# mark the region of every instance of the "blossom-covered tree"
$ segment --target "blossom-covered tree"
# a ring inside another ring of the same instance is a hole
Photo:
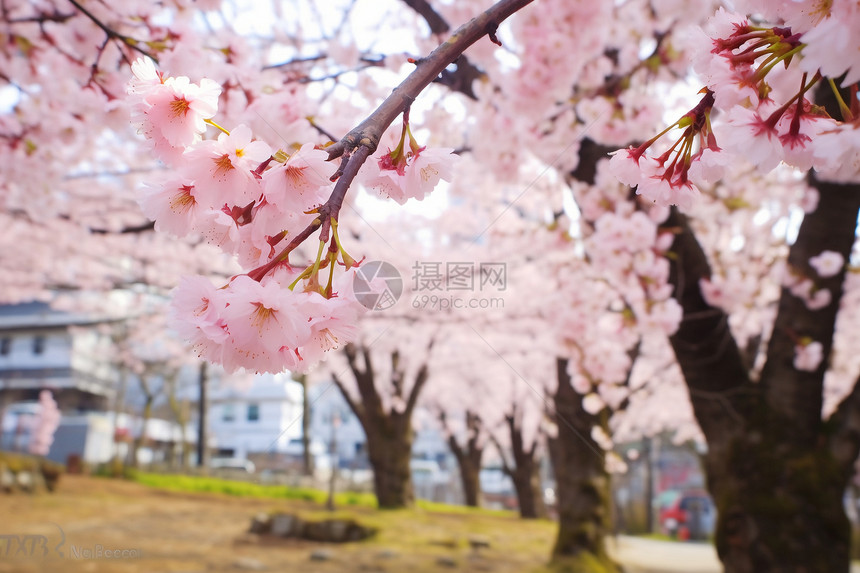
[[[184,279],[174,299],[175,322],[201,356],[251,370],[305,369],[358,335],[357,318],[364,310],[348,289],[368,252],[360,218],[372,216],[356,197],[376,196],[409,205],[445,194],[444,213],[472,202],[472,217],[440,218],[447,230],[420,234],[419,246],[460,235],[486,245],[524,228],[505,213],[556,226],[569,237],[567,264],[547,263],[545,241],[535,241],[528,263],[545,330],[557,331],[571,384],[591,411],[630,397],[628,352],[639,340],[649,355],[668,335],[708,448],[706,467],[720,514],[716,547],[728,571],[847,571],[849,530],[840,502],[859,450],[857,366],[850,350],[855,327],[853,256],[858,206],[857,2],[742,1],[727,11],[710,2],[544,0],[487,2],[392,2],[360,21],[360,4],[343,3],[343,18],[311,11],[301,19],[277,3],[250,17],[217,18],[221,2],[121,3],[3,2],[2,77],[8,110],[0,124],[4,179],[0,186],[4,234],[2,294],[7,301],[62,288],[107,289],[141,284],[174,285],[179,270],[216,277]],[[151,183],[138,200],[156,228],[184,239],[151,232],[127,193],[143,173]],[[382,25],[403,42],[364,42],[359,30]],[[562,302],[544,295],[543,284],[564,285]],[[150,146],[133,143],[128,115]],[[570,308],[594,306],[584,324]],[[448,37],[449,23],[470,22]]]
[[[54,440],[54,436],[59,425],[61,415],[57,404],[53,397],[51,392],[43,389],[40,393],[38,402],[39,408],[32,425],[28,448],[30,453],[42,456],[47,455]]]

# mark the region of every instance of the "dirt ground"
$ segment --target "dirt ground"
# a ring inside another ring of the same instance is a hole
[[[477,515],[463,516],[415,511],[384,513],[368,509],[349,510],[382,529],[372,541],[338,545],[265,538],[247,533],[252,516],[260,512],[315,510],[313,506],[299,502],[166,492],[129,482],[65,475],[56,493],[36,496],[0,494],[0,572],[101,573],[189,573],[254,571],[327,572],[362,571],[419,573],[425,571],[491,571],[503,573],[541,571],[550,551],[555,525],[548,522],[523,522],[513,518]],[[490,548],[473,549],[468,540],[478,534],[490,541]]]

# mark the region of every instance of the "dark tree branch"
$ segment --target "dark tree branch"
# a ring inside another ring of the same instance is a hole
[[[403,0],[407,5],[424,18],[433,34],[440,35],[449,31],[450,27],[441,15],[425,0]]]
[[[371,153],[376,150],[383,133],[396,117],[406,110],[422,91],[442,73],[449,64],[456,61],[467,48],[489,33],[494,32],[500,23],[514,13],[531,3],[534,0],[501,0],[486,11],[459,28],[442,44],[428,56],[420,61],[414,70],[373,113],[337,143],[328,148],[329,159],[333,159],[360,146],[369,148]]]
[[[332,377],[335,384],[338,388],[349,407],[356,416],[362,423],[363,426],[365,422],[365,415],[361,403],[357,403],[348,392],[346,388],[336,374],[332,373]]]
[[[494,446],[497,450],[501,460],[503,473],[509,477],[512,477],[514,472],[511,466],[508,462],[507,456],[504,449],[499,441],[493,432],[488,432],[488,439],[492,442]]]
[[[730,412],[740,412],[745,420],[755,405],[755,394],[731,392],[740,387],[752,387],[743,358],[729,327],[727,315],[721,310],[710,306],[703,298],[698,281],[711,275],[709,263],[685,216],[674,208],[662,228],[677,230],[671,250],[670,267],[670,283],[674,286],[676,298],[683,308],[684,315],[678,331],[669,338],[690,390],[696,416],[706,435],[711,436],[720,432],[740,432],[744,429],[725,415],[725,408],[728,404]],[[706,393],[710,396],[721,393],[726,395],[726,402],[702,398],[697,392]]]
[[[846,484],[853,474],[854,462],[860,454],[860,378],[855,383],[851,391],[840,403],[837,409],[830,417],[827,423],[831,430],[829,441],[829,448],[839,467],[843,468],[844,478]]]
[[[419,395],[426,383],[429,376],[429,371],[426,359],[417,373],[408,398],[405,413],[410,417],[416,406]],[[427,347],[427,358],[429,361],[429,354],[435,343],[435,334],[430,340]]]
[[[808,262],[810,258],[828,250],[840,253],[848,261],[855,241],[857,215],[860,208],[860,186],[821,182],[810,176],[810,183],[818,189],[820,199],[815,211],[805,216],[788,256],[789,269],[813,280],[818,288],[829,289],[833,298],[827,307],[817,310],[810,310],[804,301],[783,287],[776,318],[767,351],[767,358],[761,374],[761,382],[769,409],[788,426],[785,430],[807,444],[817,441],[820,426],[823,382],[828,365],[846,270],[844,268],[833,277],[821,278]],[[803,337],[822,343],[823,358],[817,369],[811,372],[794,368],[795,349]]]
[[[358,368],[356,346],[353,344],[348,344],[344,349],[350,369],[355,379],[361,399],[361,406],[366,416],[375,419],[383,420],[388,418],[383,408],[381,398],[374,385],[375,377],[370,360],[369,351],[366,347],[362,346],[361,349],[365,364],[365,370]]]
[[[415,381],[410,391],[406,407],[405,413],[408,418],[411,415],[415,408],[419,395],[426,383],[429,375],[428,367],[426,363],[423,363],[416,375]]]
[[[146,232],[154,230],[154,221],[150,221],[139,225],[128,226],[115,230],[100,228],[91,228],[90,233],[98,235],[123,234],[134,234]]]
[[[112,39],[118,40],[125,45],[141,54],[150,58],[157,63],[158,61],[157,57],[140,47],[141,42],[135,39],[117,32],[106,25],[85,8],[76,0],[67,0],[74,6]]]

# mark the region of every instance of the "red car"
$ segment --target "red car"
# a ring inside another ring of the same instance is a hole
[[[659,512],[659,522],[662,532],[672,537],[682,540],[704,540],[713,534],[716,513],[713,502],[706,491],[698,489],[692,489],[675,492],[664,492],[663,496],[665,501]]]

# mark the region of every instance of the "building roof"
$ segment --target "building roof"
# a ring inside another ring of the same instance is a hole
[[[7,330],[33,329],[62,326],[95,324],[101,321],[92,317],[53,309],[45,302],[34,301],[9,305],[0,305],[0,332]]]

